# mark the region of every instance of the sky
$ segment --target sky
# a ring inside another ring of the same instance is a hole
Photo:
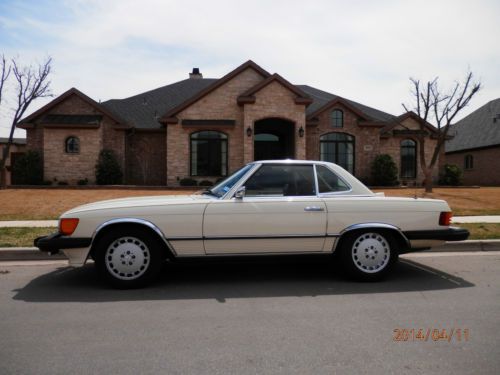
[[[88,0],[0,0],[0,53],[27,65],[52,57],[51,89],[55,97],[73,86],[98,101],[126,97],[185,79],[193,67],[198,67],[205,78],[220,78],[250,58],[271,73],[276,72],[294,84],[306,84],[396,115],[403,113],[402,103],[412,103],[410,77],[427,81],[437,77],[443,89],[449,88],[471,70],[484,87],[457,119],[500,96],[500,1],[475,0],[431,1],[356,1],[331,1],[257,0],[250,1]],[[0,109],[0,137],[8,134],[14,100],[12,87],[8,88]],[[51,100],[44,98],[34,102],[27,115]],[[16,136],[24,137],[24,130],[16,130]]]

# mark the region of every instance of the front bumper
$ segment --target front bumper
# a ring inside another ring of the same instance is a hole
[[[450,228],[439,230],[408,231],[404,232],[404,234],[410,241],[415,240],[421,240],[444,241],[462,241],[467,239],[470,234],[468,230],[463,228],[453,227],[448,227]]]
[[[90,246],[93,238],[77,238],[65,236],[59,233],[54,233],[47,236],[39,237],[34,240],[34,245],[39,248],[39,250],[43,252],[47,252],[51,254],[57,254],[60,250],[65,249],[86,248]]]

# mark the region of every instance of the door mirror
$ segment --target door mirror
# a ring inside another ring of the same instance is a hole
[[[243,199],[245,196],[246,189],[245,186],[240,186],[236,191],[234,195],[234,198],[239,199]]]

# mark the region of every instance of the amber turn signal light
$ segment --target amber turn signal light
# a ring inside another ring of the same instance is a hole
[[[451,223],[452,216],[452,212],[441,212],[440,214],[439,221],[439,225],[444,226],[449,226]]]
[[[62,218],[64,219],[60,219],[59,226],[59,232],[62,234],[67,235],[71,235],[75,230],[76,229],[79,222],[79,219],[73,218]]]

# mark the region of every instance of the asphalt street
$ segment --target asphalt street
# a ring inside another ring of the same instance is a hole
[[[343,374],[500,374],[500,251],[468,253],[425,253],[406,256],[387,280],[379,283],[360,283],[347,280],[328,262],[321,260],[252,261],[239,263],[222,263],[167,265],[159,281],[146,290],[112,290],[98,280],[93,265],[78,269],[66,268],[64,261],[0,263],[0,374],[160,374]]]

